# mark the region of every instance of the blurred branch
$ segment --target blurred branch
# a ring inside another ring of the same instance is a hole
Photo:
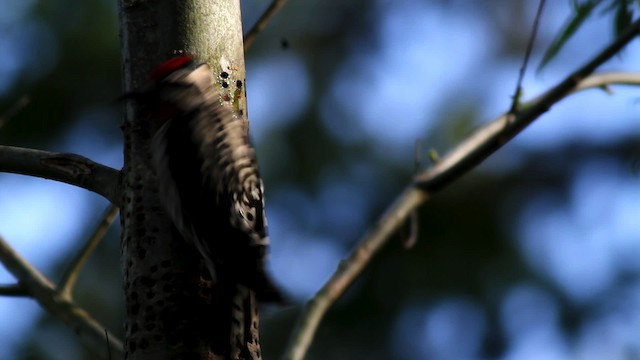
[[[353,282],[366,266],[373,256],[404,223],[413,210],[429,199],[430,195],[448,185],[477,165],[561,99],[574,92],[595,87],[603,87],[613,83],[640,85],[640,75],[615,73],[589,76],[596,68],[617,53],[640,32],[640,20],[633,23],[629,29],[590,61],[543,95],[524,105],[521,112],[514,114],[509,113],[501,116],[473,134],[431,168],[416,176],[414,182],[407,187],[387,210],[371,231],[366,234],[346,260],[343,260],[333,275],[308,303],[300,316],[284,355],[285,360],[302,360],[305,355],[324,314]]]
[[[108,340],[104,328],[85,311],[72,302],[62,297],[48,279],[11,248],[9,244],[0,236],[0,261],[19,281],[42,307],[52,314],[60,319],[73,330],[75,334],[85,341],[98,353],[105,355],[104,347]],[[112,334],[108,334],[111,351],[120,354],[122,353],[122,343]]]
[[[474,167],[505,144],[525,127],[548,110],[553,105],[570,94],[589,89],[600,88],[608,92],[608,85],[640,85],[640,73],[631,73],[617,72],[593,74],[587,77],[578,77],[576,72],[554,88],[526,103],[521,107],[525,109],[518,114],[505,113],[493,120],[470,136],[428,170],[416,177],[415,185],[431,192],[435,191],[448,184]],[[571,87],[564,88],[565,82],[570,79],[578,81]]]
[[[22,297],[29,296],[30,294],[26,287],[20,284],[12,284],[10,285],[0,285],[0,296],[9,296]]]
[[[91,254],[103,238],[118,213],[118,207],[112,204],[110,204],[102,215],[102,219],[87,242],[71,263],[70,267],[66,271],[58,285],[58,290],[63,299],[72,300],[72,291],[81,270]]]
[[[396,232],[405,222],[407,218],[418,206],[426,201],[430,197],[427,193],[417,188],[410,186],[402,193],[377,222],[373,229],[368,232],[347,259],[342,260],[334,274],[306,305],[292,334],[291,340],[285,353],[284,359],[291,360],[299,360],[303,359],[318,326],[323,316],[331,305],[340,297],[368,264],[375,253],[385,245],[390,236]]]
[[[600,88],[605,89],[608,93],[607,87],[610,85],[637,85],[640,81],[640,73],[612,72],[606,72],[604,73],[597,73],[589,76],[578,83],[571,93],[593,88]],[[539,102],[545,95],[543,95],[536,98],[529,103]]]
[[[0,172],[7,172],[40,177],[59,181],[78,186],[97,193],[101,195],[117,206],[120,202],[119,171],[92,161],[84,157],[75,154],[59,153],[16,147],[0,145]]]
[[[286,2],[286,0],[273,0],[273,1],[261,17],[247,34],[244,38],[244,51],[246,52],[251,46],[260,32],[262,32],[268,23],[272,18],[282,7]]]
[[[432,167],[415,178],[415,185],[427,191],[433,192],[450,183],[473,168],[504,145],[533,121],[547,111],[556,103],[570,94],[587,89],[598,88],[606,89],[610,85],[640,85],[640,74],[634,73],[603,73],[585,77],[589,74],[579,70],[568,77],[562,82],[542,95],[523,105],[523,110],[517,114],[506,113],[501,115],[470,136]]]

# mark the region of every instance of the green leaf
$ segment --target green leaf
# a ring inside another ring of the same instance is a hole
[[[540,71],[545,66],[557,55],[559,51],[570,38],[571,38],[592,12],[592,10],[601,2],[598,0],[593,1],[588,1],[581,4],[576,1],[572,2],[576,12],[558,36],[554,40],[546,51],[540,64],[537,70]]]

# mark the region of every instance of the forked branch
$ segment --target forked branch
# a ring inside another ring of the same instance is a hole
[[[284,356],[288,360],[300,360],[304,358],[322,318],[331,305],[336,301],[353,282],[366,266],[373,256],[402,225],[406,223],[407,217],[419,206],[428,200],[433,193],[449,185],[468,172],[501,147],[528,125],[563,98],[576,91],[615,84],[640,85],[640,75],[615,73],[589,76],[599,66],[616,54],[640,32],[640,20],[633,23],[628,30],[585,65],[581,67],[543,95],[522,106],[523,111],[503,114],[473,134],[431,168],[416,176],[415,181],[406,188],[378,221],[372,230],[367,233],[346,260],[342,261],[335,273],[307,304],[300,317]]]
[[[33,267],[4,240],[0,236],[0,261],[38,303],[50,313],[58,317],[68,326],[83,340],[106,357],[106,344],[109,344],[110,351],[117,354],[122,353],[122,343],[114,335],[109,333],[94,319],[85,311],[74,303],[60,295],[53,284],[41,273]]]

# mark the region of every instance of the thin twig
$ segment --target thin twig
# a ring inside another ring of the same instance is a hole
[[[409,217],[409,236],[404,240],[403,245],[406,250],[411,249],[416,244],[418,237],[419,226],[418,222],[417,209],[414,209],[411,213]],[[422,150],[421,143],[420,139],[416,140],[414,158],[415,175],[419,173],[422,166]]]
[[[84,246],[76,256],[71,263],[70,266],[64,274],[58,286],[58,291],[60,292],[61,296],[69,300],[72,300],[72,291],[81,270],[91,254],[104,237],[115,218],[118,213],[118,208],[114,205],[110,204],[104,212],[100,222]]]
[[[522,84],[524,76],[532,50],[538,30],[540,20],[545,3],[545,0],[540,0],[536,15],[534,21],[532,32],[528,42],[523,61],[523,63],[520,69],[515,91],[513,97],[512,105],[509,111],[510,114],[515,114],[518,110],[520,100],[522,92]]]
[[[260,32],[262,32],[268,23],[272,18],[282,7],[286,2],[286,0],[273,0],[273,1],[263,14],[259,20],[255,24],[249,32],[245,35],[244,40],[244,51],[246,52],[251,46]]]
[[[84,157],[74,154],[49,152],[45,151],[9,146],[0,145],[0,172],[7,172],[40,177],[59,181],[84,188],[97,193],[108,199],[112,203],[118,206],[121,201],[119,183],[120,171],[92,161]]]
[[[41,273],[30,264],[19,254],[0,236],[0,260],[10,273],[19,280],[20,284],[24,285],[36,301],[51,314],[59,318],[93,349],[102,354],[105,341],[104,328],[85,311],[74,303],[62,297],[55,289],[54,285]],[[122,354],[122,342],[116,338],[113,334],[109,334],[111,349],[119,354]]]
[[[30,294],[26,287],[20,284],[11,284],[9,285],[0,285],[0,296],[7,296],[22,297],[29,296]]]
[[[107,352],[107,360],[111,360],[111,348],[109,340],[109,334],[106,328],[105,327],[104,332],[106,340]]]
[[[592,60],[540,97],[529,103],[525,110],[515,115],[504,115],[471,136],[432,168],[417,176],[415,182],[407,187],[393,203],[374,227],[358,244],[354,251],[340,265],[333,275],[308,303],[300,316],[284,355],[285,360],[302,360],[305,355],[324,314],[352,283],[366,266],[373,256],[401,226],[412,211],[427,200],[431,194],[449,184],[478,164],[553,105],[564,97],[575,91],[612,84],[614,79],[620,79],[620,74],[612,74],[609,78],[604,74],[586,78],[596,68],[618,52],[640,32],[640,21],[635,21],[629,29]],[[619,83],[640,85],[640,76],[636,74],[628,76]]]
[[[409,235],[403,243],[404,248],[408,250],[413,248],[417,242],[419,234],[419,225],[417,213],[417,209],[413,210],[409,217]]]
[[[28,95],[24,95],[17,100],[13,105],[2,114],[0,116],[0,129],[11,119],[19,113],[30,103],[30,99]]]

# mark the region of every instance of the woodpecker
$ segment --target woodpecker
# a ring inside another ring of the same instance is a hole
[[[193,57],[181,55],[168,60],[150,74],[151,84],[132,96],[150,107],[151,117],[163,123],[151,141],[152,160],[159,184],[160,198],[170,218],[183,237],[195,247],[202,257],[214,283],[221,281],[241,284],[254,291],[259,302],[285,302],[282,294],[266,273],[265,265],[269,242],[264,204],[263,185],[257,166],[256,155],[248,134],[248,121],[223,103],[219,92],[214,89],[210,67],[206,64],[196,64]]]

